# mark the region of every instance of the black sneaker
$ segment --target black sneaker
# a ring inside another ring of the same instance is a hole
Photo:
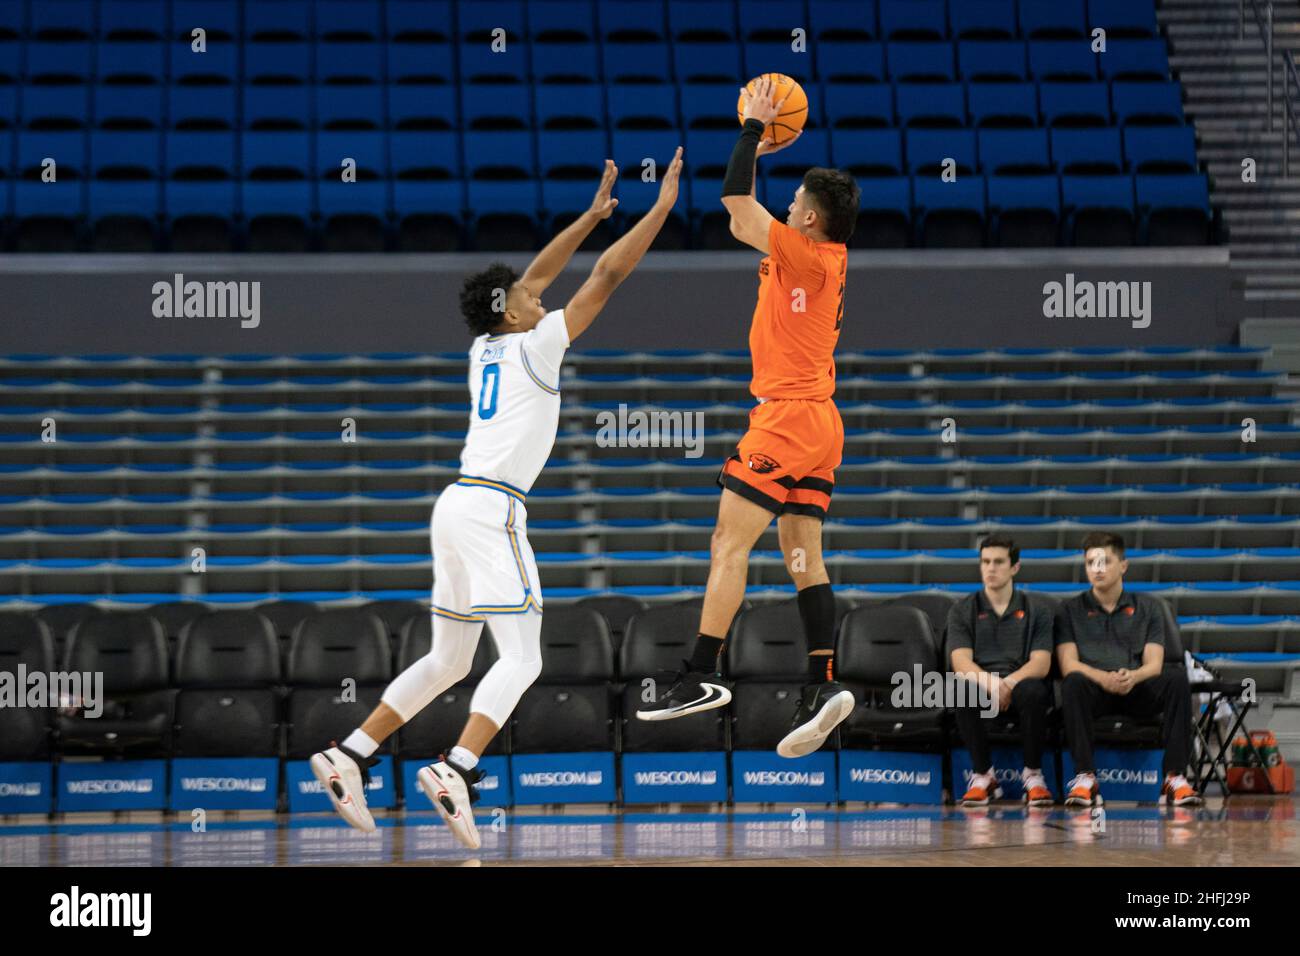
[[[802,757],[819,749],[829,735],[853,710],[855,704],[854,695],[837,682],[832,681],[805,685],[793,719],[791,731],[780,742],[777,747],[778,755],[789,758]]]
[[[669,689],[652,702],[637,711],[636,718],[646,721],[662,721],[722,707],[730,702],[732,695],[728,683],[716,674],[707,674],[691,671],[689,662],[683,661],[683,668],[671,677]]]

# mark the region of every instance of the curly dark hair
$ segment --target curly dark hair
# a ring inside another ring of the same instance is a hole
[[[502,321],[504,313],[493,308],[498,289],[503,290],[503,296],[520,277],[512,268],[502,262],[495,262],[482,271],[465,279],[460,294],[460,307],[467,325],[475,337],[492,332]]]
[[[859,207],[860,189],[850,174],[840,170],[814,166],[806,172],[802,181],[803,188],[820,214],[824,225],[824,231],[831,241],[846,243],[855,229]]]

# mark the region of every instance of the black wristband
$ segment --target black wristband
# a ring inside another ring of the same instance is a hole
[[[728,162],[723,183],[722,196],[749,195],[753,186],[754,164],[758,143],[766,125],[757,119],[750,118],[744,121],[744,128]]]

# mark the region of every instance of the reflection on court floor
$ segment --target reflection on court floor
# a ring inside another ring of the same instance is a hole
[[[1125,864],[1231,865],[1235,862],[1300,864],[1300,829],[1293,800],[1276,798],[1211,804],[1199,811],[1143,806],[1107,807],[1103,813],[1011,808],[815,810],[794,807],[708,812],[648,812],[479,815],[483,848],[473,854],[460,847],[434,813],[411,812],[382,818],[375,834],[360,834],[329,815],[209,823],[205,832],[193,832],[189,822],[71,823],[22,823],[0,827],[0,866],[204,866],[482,864],[822,863],[864,865],[879,863],[924,865],[983,862],[994,865]]]

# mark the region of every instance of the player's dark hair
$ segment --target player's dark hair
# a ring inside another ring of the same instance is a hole
[[[466,278],[460,293],[460,307],[465,320],[474,337],[492,332],[502,321],[505,312],[493,309],[495,302],[504,303],[504,298],[513,284],[518,281],[519,275],[505,263],[495,262],[480,272]],[[497,289],[503,290],[498,296]]]
[[[1101,531],[1094,531],[1087,534],[1082,541],[1082,549],[1085,553],[1093,548],[1099,547],[1111,549],[1118,558],[1122,560],[1125,555],[1125,544],[1122,536],[1114,533]]]
[[[1008,551],[1010,564],[1014,565],[1019,561],[1020,553],[1019,547],[1010,536],[999,533],[994,533],[987,536],[979,542],[978,550],[982,553],[984,549],[989,547],[1004,548]]]
[[[808,170],[803,177],[802,184],[806,194],[820,214],[827,237],[834,242],[846,243],[855,229],[859,207],[860,189],[851,175],[841,170],[817,167]]]

